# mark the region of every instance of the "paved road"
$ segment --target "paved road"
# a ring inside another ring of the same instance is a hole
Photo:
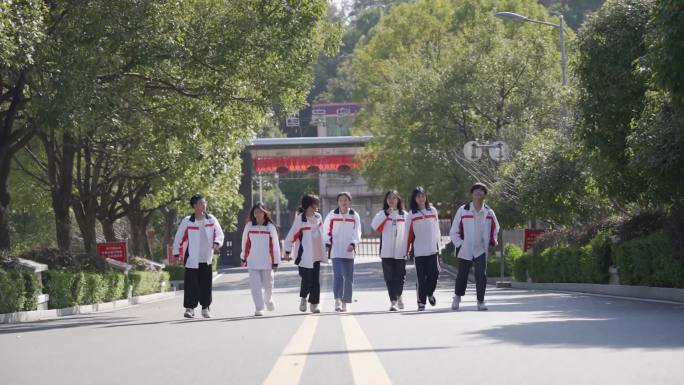
[[[423,313],[414,312],[415,290],[404,293],[410,308],[400,313],[387,313],[388,304],[379,263],[370,259],[357,265],[353,312],[342,316],[332,311],[330,268],[323,269],[322,315],[301,314],[297,309],[298,278],[294,270],[288,267],[276,275],[276,311],[256,320],[244,269],[228,270],[215,281],[213,319],[182,320],[181,297],[118,311],[28,324],[0,325],[0,383],[8,385],[111,384],[303,384],[307,385],[454,384],[684,384],[684,306],[571,294],[491,289],[488,294],[489,312],[474,312],[474,296],[468,295],[459,313],[449,311],[453,280],[447,273],[441,274],[436,306]],[[414,271],[410,268],[407,289],[415,286]]]

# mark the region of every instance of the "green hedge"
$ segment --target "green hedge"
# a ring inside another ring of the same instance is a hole
[[[600,233],[593,238],[588,245],[582,247],[574,246],[556,246],[548,248],[538,254],[531,254],[527,260],[527,271],[534,282],[544,283],[548,282],[555,283],[559,282],[568,283],[592,283],[603,284],[608,283],[609,278],[608,269],[611,263],[611,247],[609,236],[604,233]]]
[[[158,272],[138,271],[131,271],[128,276],[130,285],[132,286],[132,295],[137,296],[150,294],[160,292],[162,282],[168,282],[170,275],[167,271]]]
[[[80,305],[102,303],[127,298],[127,288],[126,277],[123,273],[117,272],[100,273],[88,272],[47,271],[44,275],[46,293],[49,294],[49,308],[56,309]]]
[[[529,266],[529,261],[531,257],[529,253],[523,253],[518,257],[514,259],[513,264],[513,276],[516,281],[521,282],[527,282],[527,277]]]
[[[11,270],[7,271],[0,269],[0,313],[10,313],[14,312],[35,310],[37,307],[37,297],[41,292],[41,284],[37,277],[34,273],[16,271]]]
[[[682,257],[675,256],[672,250],[670,241],[664,232],[660,231],[642,238],[633,239],[614,247],[613,256],[619,272],[621,284],[665,287],[684,288],[684,261]]]
[[[105,284],[107,288],[104,298],[104,302],[109,302],[121,299],[125,299],[127,296],[127,288],[128,288],[126,276],[123,274],[116,272],[111,272],[104,275]]]
[[[168,272],[170,276],[170,280],[173,281],[180,281],[184,280],[184,275],[185,267],[182,265],[166,265],[164,269],[164,271]]]

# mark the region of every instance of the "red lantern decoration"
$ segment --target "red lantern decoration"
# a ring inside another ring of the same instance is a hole
[[[278,168],[277,166],[276,172],[277,172],[279,176],[285,176],[289,171],[288,167],[284,166],[279,166]]]

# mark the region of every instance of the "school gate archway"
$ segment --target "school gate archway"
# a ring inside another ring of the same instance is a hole
[[[261,174],[276,174],[283,176],[304,172],[316,175],[318,180],[318,189],[321,200],[320,212],[324,215],[336,205],[336,195],[342,191],[348,191],[354,196],[354,207],[360,214],[365,245],[359,252],[368,254],[377,253],[376,237],[372,232],[370,225],[372,215],[380,209],[382,204],[382,191],[373,190],[369,188],[365,180],[351,171],[359,168],[357,156],[359,152],[372,137],[368,136],[335,136],[329,137],[263,138],[256,139],[242,152],[242,176],[239,192],[246,198],[238,218],[237,231],[226,234],[226,246],[221,256],[220,265],[239,265],[239,256],[241,252],[241,236],[249,211],[258,198],[253,192],[254,180]],[[289,230],[293,214],[285,208],[274,219],[279,223],[282,239]]]

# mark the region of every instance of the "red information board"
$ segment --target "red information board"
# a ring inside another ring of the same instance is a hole
[[[105,258],[110,258],[124,263],[128,263],[127,246],[127,242],[107,242],[105,243],[97,243],[96,247],[98,256]]]
[[[545,230],[541,229],[525,229],[524,232],[524,252],[526,252],[533,247],[535,240],[545,232]]]

